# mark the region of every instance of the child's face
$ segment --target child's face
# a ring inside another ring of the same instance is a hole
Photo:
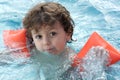
[[[47,26],[49,25],[43,26],[42,25],[39,31],[40,32],[35,33],[37,32],[34,30],[31,31],[33,40],[35,44],[36,47],[39,51],[46,52],[53,54],[59,54],[64,51],[66,44],[66,42],[70,40],[71,39],[70,34],[66,33],[64,30],[62,25],[58,22],[57,22],[52,26]]]

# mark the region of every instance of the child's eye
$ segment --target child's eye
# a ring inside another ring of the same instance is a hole
[[[55,32],[51,32],[50,35],[52,37],[56,35],[58,33]]]
[[[41,39],[43,37],[40,35],[36,35],[35,38],[37,39]]]

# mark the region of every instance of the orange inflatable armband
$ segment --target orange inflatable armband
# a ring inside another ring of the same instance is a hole
[[[28,57],[30,56],[29,51],[27,48],[26,40],[27,42],[26,37],[26,30],[25,29],[22,29],[18,30],[4,30],[3,32],[3,36],[5,47],[6,45],[9,49],[13,49],[14,50],[15,49],[20,51],[18,53],[22,54],[23,52],[23,56],[24,54],[27,58]]]
[[[78,61],[78,60],[82,59],[86,54],[92,46],[101,46],[108,50],[109,51],[110,59],[111,60],[110,64],[107,65],[111,65],[115,63],[120,60],[120,52],[119,52],[106,41],[96,32],[94,32],[90,37],[84,46],[81,50],[76,56],[72,65],[73,66],[77,66],[77,65],[81,63]]]

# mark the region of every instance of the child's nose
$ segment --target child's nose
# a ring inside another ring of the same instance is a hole
[[[48,37],[44,37],[43,42],[44,45],[50,45],[50,39]]]

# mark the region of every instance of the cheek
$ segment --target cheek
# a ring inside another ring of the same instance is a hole
[[[57,52],[58,54],[64,51],[65,49],[66,43],[58,43],[56,49],[57,47],[57,51],[59,52]]]
[[[59,50],[63,50],[65,48],[66,44],[66,39],[62,38],[64,39],[58,39],[55,41],[53,41],[54,46]]]
[[[38,43],[35,43],[35,47],[38,48],[40,47]]]
[[[41,45],[40,42],[39,42],[35,40],[33,40],[35,45],[35,46],[38,50],[41,49]]]
[[[36,49],[40,51],[42,51],[42,46],[41,45],[37,43],[38,44],[35,44]]]

